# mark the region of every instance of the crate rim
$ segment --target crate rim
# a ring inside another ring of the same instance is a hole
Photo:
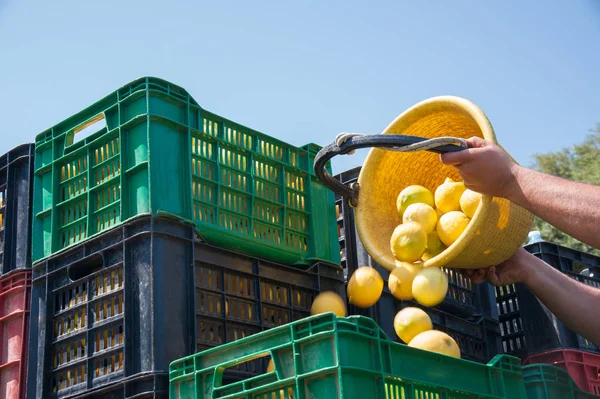
[[[31,269],[25,269],[30,272],[40,267],[45,263],[74,250],[81,245],[84,245],[108,233],[114,233],[119,229],[123,229],[132,222],[144,219],[153,220],[163,220],[182,223],[190,227],[194,228],[194,235],[193,242],[202,244],[207,247],[231,254],[251,258],[272,265],[296,271],[310,272],[321,265],[342,271],[341,265],[322,259],[314,259],[314,262],[303,268],[299,268],[295,266],[282,264],[259,256],[248,255],[228,248],[223,248],[219,246],[210,244],[203,240],[200,234],[195,228],[195,224],[187,219],[168,213],[161,212],[158,216],[151,213],[140,214],[127,219],[120,224],[108,230],[102,231],[90,236],[85,241],[72,244],[52,254],[40,259],[33,263]],[[88,258],[115,245],[119,245],[118,243],[105,246],[91,253],[87,253],[83,259]],[[128,237],[123,239],[125,241],[146,234],[153,233],[147,230],[137,232]],[[33,278],[31,282],[35,282],[57,272],[57,269],[49,273],[44,273]],[[16,269],[1,277],[7,276],[11,273],[25,271],[22,269]],[[344,282],[344,278],[341,274],[339,282]],[[161,235],[170,235],[167,233],[157,233]]]
[[[312,142],[299,146],[293,145],[257,130],[243,125],[230,119],[216,114],[203,108],[185,88],[178,84],[166,79],[151,75],[145,75],[133,79],[95,101],[91,104],[80,110],[39,133],[35,137],[35,145],[40,141],[46,141],[48,132],[52,133],[51,137],[54,138],[61,135],[54,136],[54,129],[73,119],[79,114],[92,110],[97,104],[111,99],[114,95],[118,95],[123,89],[127,89],[133,86],[143,84],[150,84],[154,82],[170,85],[177,89],[184,94],[182,98],[180,93],[176,94],[180,99],[184,98],[193,105],[198,107],[202,110],[216,116],[230,123],[241,127],[255,134],[268,137],[270,140],[294,149],[308,152],[317,150],[313,147],[323,148],[323,146]],[[145,90],[154,91],[151,87],[142,88],[134,87],[135,88],[124,97],[126,97]],[[118,102],[124,101],[119,95]],[[172,95],[170,92],[166,94]]]
[[[344,324],[356,320],[360,323],[367,326],[378,333],[374,334],[374,338],[385,341],[387,341],[391,344],[406,346],[406,345],[392,340],[374,320],[368,317],[360,315],[352,315],[345,317],[337,317],[333,311],[321,314],[314,315],[280,326],[271,328],[262,332],[236,340],[234,343],[245,343],[257,340],[265,340],[271,335],[275,335],[282,331],[300,323],[309,323],[319,319],[330,320],[332,325]],[[171,362],[169,366],[169,374],[180,369],[174,369],[180,364],[184,364],[195,359],[199,355],[209,354],[221,350],[223,345],[211,348],[184,357]],[[520,358],[506,354],[496,354],[488,363],[492,363],[494,359],[501,358],[510,359],[511,361],[521,363]],[[443,354],[435,353],[437,355],[482,366],[482,363],[466,359],[457,359]],[[335,330],[328,330],[311,334],[311,336],[318,336],[338,332]],[[193,373],[190,373],[173,378],[174,381]],[[358,333],[354,331],[344,331],[344,333]],[[229,360],[220,364],[230,363],[233,361]],[[424,351],[430,353],[434,352]]]

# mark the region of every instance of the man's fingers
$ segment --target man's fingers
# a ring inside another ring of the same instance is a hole
[[[470,270],[469,276],[473,284],[479,284],[483,282],[486,274],[484,269],[477,269],[475,270]]]
[[[474,136],[466,140],[470,148],[478,148],[485,147],[489,142],[479,137]]]
[[[498,277],[496,273],[496,268],[493,266],[487,269],[486,277],[488,282],[491,284],[495,286],[499,286],[500,282]]]

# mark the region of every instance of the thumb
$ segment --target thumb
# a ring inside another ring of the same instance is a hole
[[[477,148],[485,147],[490,144],[488,141],[476,136],[470,138],[466,140],[469,148],[464,150],[455,152],[442,154],[440,158],[443,163],[449,165],[458,166],[469,160],[474,154]]]
[[[471,153],[473,149],[469,148],[470,149],[465,149],[460,151],[454,152],[445,153],[440,155],[441,162],[447,165],[458,166],[469,160]]]

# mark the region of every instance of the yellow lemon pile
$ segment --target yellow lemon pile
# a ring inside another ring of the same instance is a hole
[[[477,211],[481,200],[481,195],[465,188],[463,182],[456,182],[448,178],[433,193],[425,187],[418,185],[412,185],[405,188],[399,193],[396,202],[396,207],[402,221],[394,230],[390,239],[390,248],[396,259],[395,268],[390,271],[388,282],[389,291],[398,300],[414,300],[423,306],[432,307],[438,305],[444,300],[448,290],[448,277],[445,271],[437,267],[423,267],[424,262],[437,256],[458,240]],[[430,317],[421,308],[407,307],[397,313],[394,319],[394,328],[399,338],[409,346],[460,358],[460,350],[453,338],[443,332],[434,330]],[[384,285],[384,281],[376,269],[368,266],[358,268],[350,277],[347,287],[348,303],[361,308],[367,308],[376,304],[382,295]],[[346,307],[342,298],[334,292],[323,292],[314,299],[310,314],[333,312],[339,316],[346,316]],[[338,208],[335,215],[339,218]]]
[[[481,195],[465,188],[464,183],[447,179],[433,193],[425,187],[418,185],[411,185],[402,190],[397,197],[396,206],[403,223],[394,229],[390,241],[390,248],[397,261],[396,268],[390,275],[390,290],[398,300],[413,299],[426,306],[434,306],[443,301],[447,291],[448,283],[446,274],[437,268],[419,270],[408,265],[434,258],[458,240],[470,222],[476,211],[481,200]]]
[[[441,331],[433,330],[433,324],[428,314],[420,308],[414,307],[406,307],[398,312],[394,319],[394,329],[399,338],[409,346],[442,354],[455,357],[460,358],[460,350],[455,340],[447,334]]]

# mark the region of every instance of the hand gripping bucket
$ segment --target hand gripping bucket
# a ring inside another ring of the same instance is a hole
[[[438,153],[463,150],[466,145],[464,139],[477,136],[497,143],[494,131],[487,117],[476,105],[465,99],[449,96],[427,99],[405,111],[390,124],[381,135],[346,134],[320,151],[315,160],[315,173],[332,190],[344,196],[355,209],[355,217],[358,233],[367,251],[376,262],[388,270],[395,268],[395,259],[390,248],[390,239],[394,228],[402,222],[396,208],[396,200],[400,191],[410,185],[421,185],[433,191],[448,177],[457,181],[462,180],[457,170],[440,162]],[[472,269],[496,265],[508,259],[524,242],[532,225],[533,215],[506,199],[484,195],[478,208],[467,228],[456,242],[439,255],[425,262],[425,266],[430,266]],[[335,155],[352,153],[355,149],[373,146],[361,170],[357,183],[349,187],[338,182],[329,175],[324,166]]]

